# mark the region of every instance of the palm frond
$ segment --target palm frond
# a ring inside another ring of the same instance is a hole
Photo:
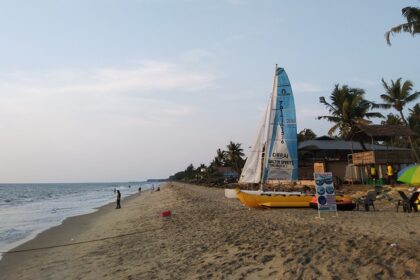
[[[405,99],[406,103],[407,103],[411,102],[415,100],[419,97],[420,97],[420,92],[416,92],[412,94],[407,96]]]

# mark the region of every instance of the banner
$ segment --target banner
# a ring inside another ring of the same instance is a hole
[[[335,194],[335,190],[333,182],[333,177],[331,172],[327,172],[325,173],[314,173],[315,185],[316,189],[316,193],[318,208],[319,212],[335,211],[336,213],[337,209]]]

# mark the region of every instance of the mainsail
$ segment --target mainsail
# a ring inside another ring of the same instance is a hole
[[[294,101],[291,85],[287,75],[284,69],[276,66],[275,76],[273,89],[268,106],[258,130],[257,137],[251,152],[248,157],[239,180],[240,183],[258,183],[273,180],[279,180],[296,181],[298,177],[297,137],[296,116]]]

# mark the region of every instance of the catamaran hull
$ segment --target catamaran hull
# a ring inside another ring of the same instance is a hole
[[[300,195],[303,193],[299,192],[275,192],[269,191],[265,192],[258,190],[241,190],[241,192],[254,195]],[[225,197],[231,199],[238,199],[237,193],[235,189],[225,189]]]
[[[274,195],[266,194],[257,195],[255,194],[250,194],[237,190],[236,191],[237,197],[243,205],[252,208],[276,207],[283,208],[309,208],[311,200],[313,196],[309,195],[285,194],[272,194]]]

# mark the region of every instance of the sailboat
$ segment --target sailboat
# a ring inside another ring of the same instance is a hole
[[[251,191],[231,190],[236,193],[236,197],[246,206],[251,208],[266,207],[310,207],[312,202],[312,207],[317,206],[315,195],[305,194],[298,192],[267,192],[263,191],[264,184],[270,183],[286,183],[290,184],[298,181],[298,161],[297,138],[296,114],[292,88],[290,82],[285,70],[276,65],[273,88],[268,105],[258,130],[257,136],[252,150],[246,161],[242,172],[240,176],[239,183],[247,183],[260,184],[260,191]],[[336,201],[339,210],[352,210],[354,207],[351,197],[347,195],[336,195]]]
[[[260,191],[246,191],[234,190],[238,199],[245,205],[249,207],[308,207],[313,195],[306,195],[299,192],[264,192],[263,189],[264,184],[270,183],[292,183],[298,181],[298,164],[297,135],[296,114],[292,88],[287,74],[284,68],[279,67],[276,65],[272,92],[266,109],[258,129],[257,136],[251,152],[246,161],[242,172],[239,179],[239,184],[249,183],[256,184],[260,184]]]

